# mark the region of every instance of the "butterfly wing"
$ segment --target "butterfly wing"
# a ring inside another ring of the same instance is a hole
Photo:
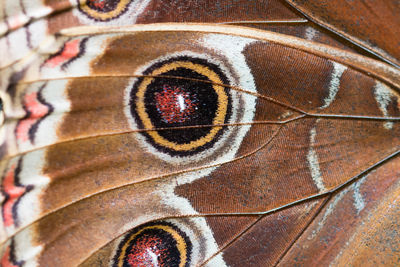
[[[2,72],[2,86],[6,119],[3,129],[2,191],[3,243],[2,264],[57,266],[121,266],[158,261],[166,266],[270,265],[308,262],[344,262],[354,250],[349,244],[359,244],[360,260],[370,255],[366,245],[370,244],[363,233],[370,225],[381,225],[374,235],[384,240],[395,227],[396,208],[390,209],[396,200],[398,181],[397,169],[399,101],[399,71],[387,65],[353,53],[281,34],[234,26],[161,24],[126,28],[90,28],[66,29],[33,53]],[[302,37],[307,37],[307,26],[298,31],[278,29]],[[377,253],[376,259],[395,260],[395,253]],[[314,252],[332,249],[336,251],[315,259]],[[383,251],[382,242],[375,241],[374,246]],[[346,231],[336,234],[331,230],[341,227]],[[322,42],[332,44],[334,39],[324,38]],[[318,31],[314,40],[326,35]],[[381,214],[388,214],[383,221]]]
[[[315,1],[293,0],[287,0],[290,4],[313,21],[334,32],[359,45],[373,53],[389,63],[394,64],[398,67],[400,55],[399,51],[400,37],[399,27],[400,21],[398,14],[400,10],[400,4],[397,0],[374,1],[365,0],[347,1],[338,0],[332,1]]]

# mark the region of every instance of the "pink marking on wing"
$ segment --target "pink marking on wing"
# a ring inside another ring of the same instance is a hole
[[[8,245],[3,255],[2,256],[0,263],[0,266],[5,267],[18,267],[18,266],[12,263],[11,260],[10,253],[11,255],[11,249]]]
[[[14,163],[7,173],[3,181],[3,188],[4,192],[8,195],[8,199],[7,200],[3,206],[3,215],[4,223],[6,227],[14,224],[13,213],[12,209],[17,200],[25,193],[26,189],[27,188],[21,187],[19,187],[15,186],[15,171],[16,167]]]
[[[45,64],[49,66],[50,67],[56,67],[69,60],[75,57],[79,54],[80,46],[79,48],[80,40],[76,39],[65,43],[65,45],[61,53],[61,54],[58,55],[47,60]]]
[[[21,14],[19,14],[12,16],[8,21],[9,28],[10,30],[14,30],[21,27],[22,26],[27,22],[27,19],[25,15]]]
[[[20,141],[25,141],[29,140],[29,131],[32,126],[41,118],[46,115],[49,111],[49,108],[38,101],[38,94],[37,92],[33,92],[24,96],[24,105],[30,114],[28,118],[25,119],[20,121],[17,127],[16,136],[17,134],[17,139],[22,140]]]

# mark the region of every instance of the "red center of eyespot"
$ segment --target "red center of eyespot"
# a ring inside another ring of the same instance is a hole
[[[89,0],[90,3],[97,8],[103,9],[105,6],[106,0]]]
[[[149,235],[143,235],[136,240],[135,244],[128,253],[127,258],[127,263],[131,266],[139,267],[160,266],[166,266],[165,263],[166,256],[168,255],[168,249],[163,247],[163,240],[157,236]]]
[[[187,92],[181,88],[176,86],[172,87],[165,85],[163,87],[163,91],[155,94],[156,107],[163,121],[167,123],[182,123],[190,119],[197,107],[196,99]]]

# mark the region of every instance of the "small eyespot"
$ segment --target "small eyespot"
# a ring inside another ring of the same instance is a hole
[[[185,233],[172,223],[166,222],[156,222],[140,226],[134,229],[125,236],[119,245],[113,260],[113,266],[116,267],[141,266],[176,266],[183,267],[190,266],[192,245],[190,240]]]
[[[135,0],[78,0],[78,9],[90,19],[97,21],[104,22],[112,20],[117,18],[126,13],[130,5]]]

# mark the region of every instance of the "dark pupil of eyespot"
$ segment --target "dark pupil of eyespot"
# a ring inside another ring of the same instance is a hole
[[[218,106],[218,97],[211,83],[200,82],[188,79],[186,78],[206,80],[206,77],[191,70],[183,68],[179,68],[162,74],[165,76],[177,76],[185,77],[185,79],[161,78],[154,79],[147,89],[145,95],[146,110],[153,124],[157,128],[161,128],[180,127],[202,125],[212,125]],[[198,128],[192,128],[182,129],[177,132],[177,130],[165,130],[159,131],[159,134],[166,139],[179,144],[187,143],[207,135],[210,129],[209,127],[202,127]]]
[[[106,13],[111,11],[115,9],[120,1],[121,0],[87,0],[86,3],[86,4],[88,7],[97,11]]]

